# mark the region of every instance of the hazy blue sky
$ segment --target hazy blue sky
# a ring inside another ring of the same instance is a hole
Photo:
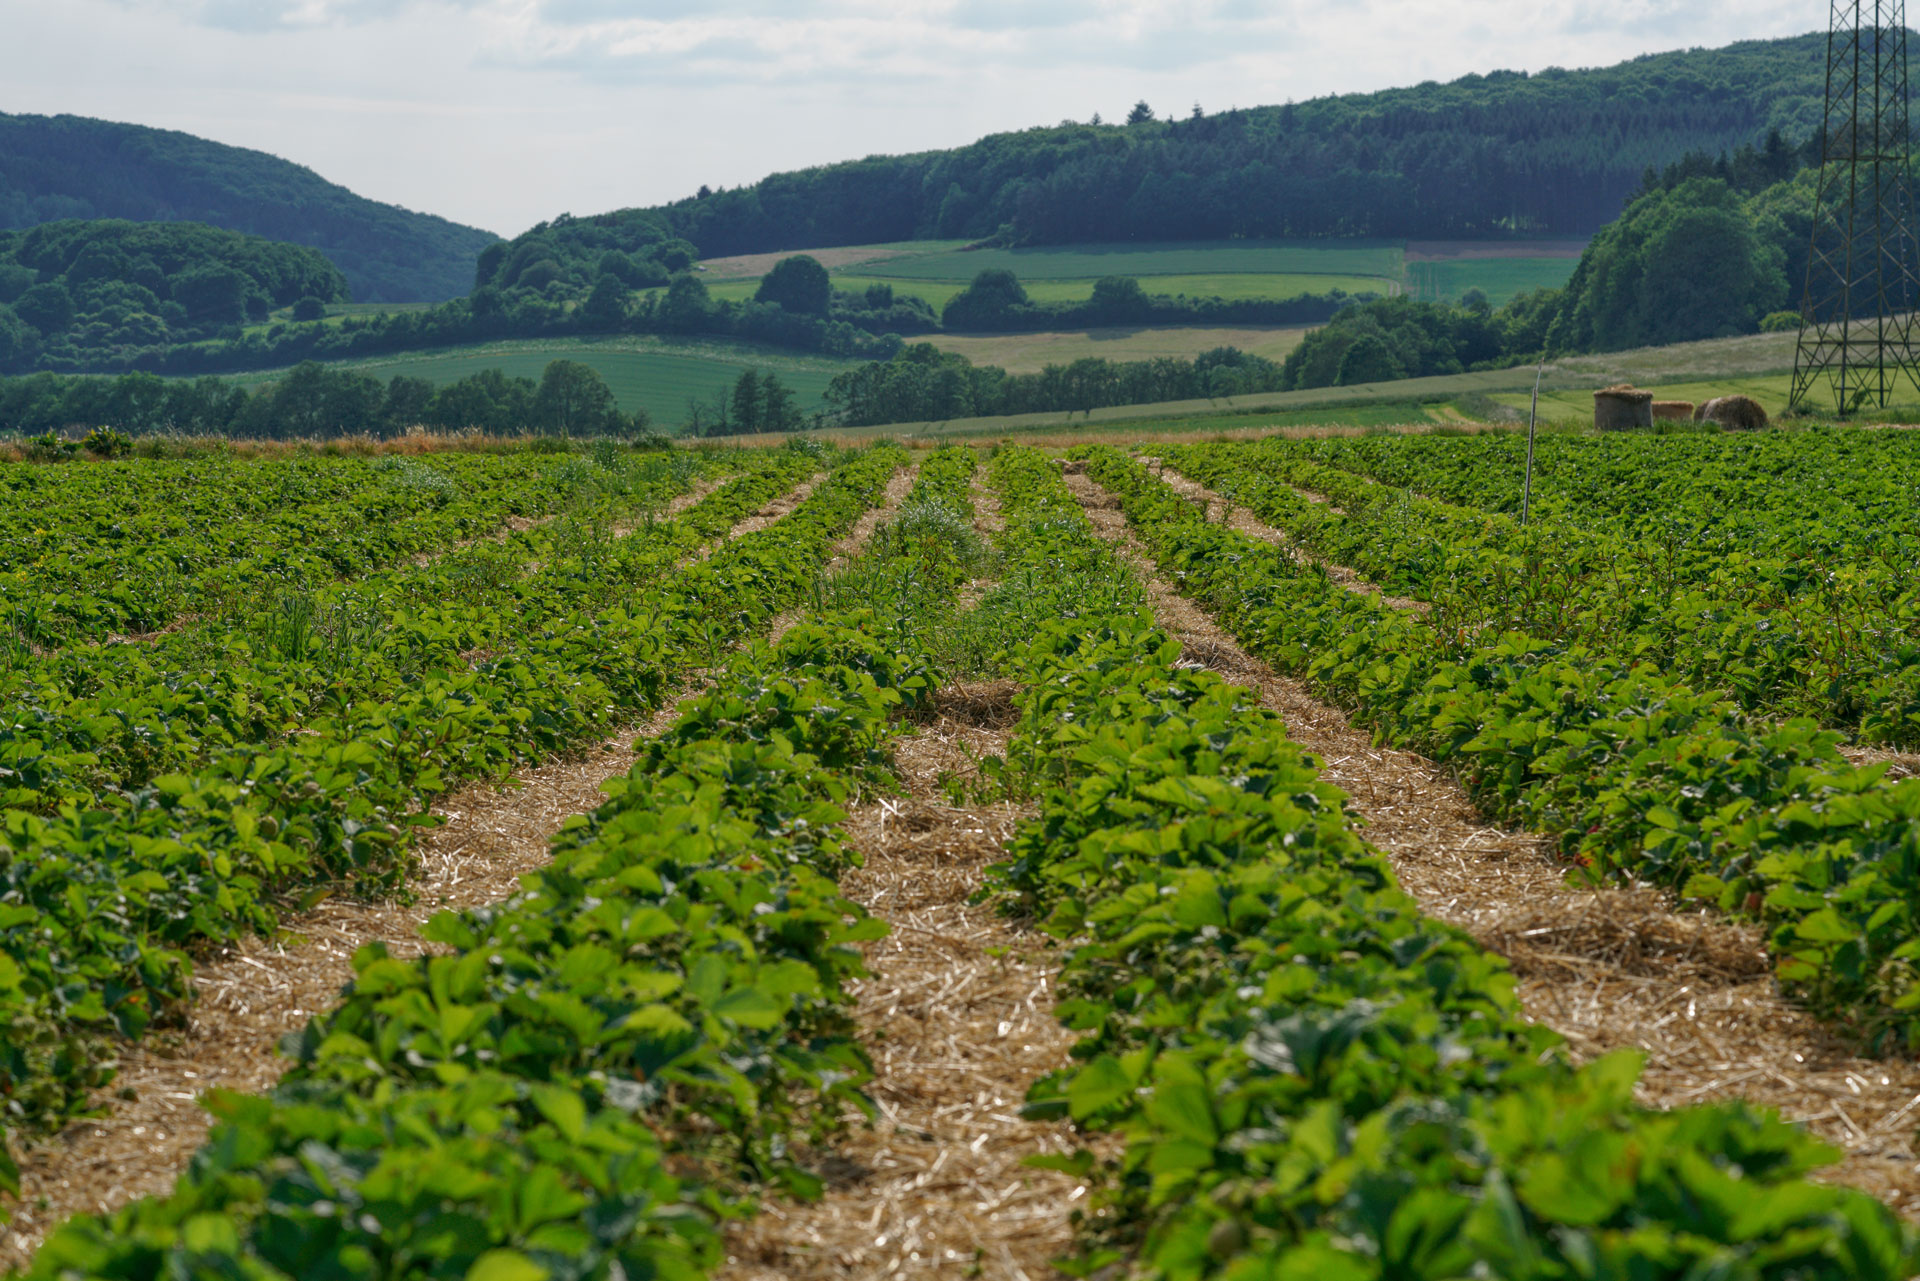
[[[679,197],[704,184],[736,186],[772,171],[870,154],[952,146],[991,132],[1102,114],[1111,120],[1143,96],[1159,111],[1216,110],[1456,77],[1471,71],[1607,64],[1645,52],[1804,32],[1824,25],[1828,6],[1808,0],[1276,0],[348,0],[0,0],[8,48],[0,111],[84,114],[173,128],[282,155],[367,195],[511,234],[562,211],[580,214]]]

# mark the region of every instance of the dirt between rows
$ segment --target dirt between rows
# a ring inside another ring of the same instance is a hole
[[[857,1020],[874,1062],[875,1121],[857,1120],[841,1141],[813,1159],[829,1191],[815,1204],[768,1200],[757,1217],[729,1231],[726,1281],[879,1277],[927,1272],[1021,1279],[1053,1275],[1048,1263],[1072,1246],[1070,1212],[1088,1190],[1068,1175],[1022,1167],[1032,1154],[1071,1152],[1076,1144],[1066,1126],[1025,1122],[1018,1114],[1027,1086],[1042,1073],[1066,1065],[1074,1037],[1053,1016],[1054,980],[1061,961],[1044,940],[969,899],[1029,808],[1004,803],[954,807],[938,787],[942,774],[966,775],[985,753],[1004,754],[1015,720],[1008,684],[948,688],[927,724],[895,745],[896,768],[908,787],[905,797],[877,797],[852,809],[847,833],[865,864],[840,878],[845,893],[892,926],[891,935],[866,949],[873,976],[855,984]]]
[[[694,673],[687,688],[652,716],[620,729],[578,758],[518,771],[505,788],[483,783],[452,793],[432,808],[444,823],[420,836],[409,904],[338,897],[286,918],[276,939],[252,939],[196,962],[195,997],[183,1028],[157,1031],[121,1052],[119,1077],[97,1102],[104,1116],[79,1122],[21,1154],[22,1191],[11,1222],[0,1226],[0,1275],[25,1266],[48,1232],[75,1213],[107,1213],[139,1197],[165,1194],[209,1134],[210,1118],[197,1101],[208,1090],[265,1093],[287,1066],[277,1051],[278,1040],[333,1004],[353,973],[352,955],[369,942],[382,941],[396,957],[421,955],[420,927],[437,912],[484,906],[512,896],[521,876],[546,864],[549,840],[567,817],[598,807],[602,782],[626,773],[635,761],[634,743],[664,731],[678,713],[678,702],[706,683],[705,673]],[[729,532],[764,528],[797,507],[821,480],[816,478],[774,500]],[[698,491],[675,500],[683,508],[699,500]],[[702,559],[722,544],[716,540],[698,554]]]
[[[856,1019],[874,1061],[876,1120],[853,1117],[840,1141],[809,1157],[829,1188],[814,1204],[769,1199],[758,1216],[729,1230],[725,1281],[878,1277],[931,1272],[1023,1280],[1053,1275],[1049,1262],[1072,1247],[1072,1213],[1088,1190],[1067,1175],[1024,1168],[1028,1155],[1074,1150],[1067,1127],[1024,1122],[1017,1113],[1031,1081],[1066,1062],[1074,1037],[1053,1016],[1053,982],[1061,962],[1046,940],[969,899],[1030,807],[1003,804],[952,805],[941,787],[944,777],[969,778],[987,754],[1004,755],[1016,720],[1010,682],[985,682],[945,688],[916,732],[895,744],[895,768],[907,787],[904,797],[875,797],[853,807],[846,834],[865,864],[840,878],[845,893],[892,926],[891,935],[865,949],[873,975],[854,984]],[[972,487],[975,529],[987,537],[1005,528],[998,497],[976,481]],[[963,588],[963,601],[975,602],[991,585],[982,579]],[[911,477],[889,489],[904,498]]]
[[[1284,719],[1289,736],[1321,761],[1323,777],[1345,790],[1369,840],[1389,857],[1404,888],[1434,917],[1457,925],[1512,963],[1525,1013],[1563,1035],[1578,1062],[1624,1047],[1647,1056],[1637,1095],[1648,1107],[1667,1108],[1716,1099],[1742,1099],[1777,1111],[1844,1151],[1842,1160],[1815,1177],[1862,1188],[1909,1217],[1920,1218],[1920,1168],[1913,1143],[1920,1120],[1920,1063],[1860,1057],[1818,1020],[1779,996],[1760,931],[1704,913],[1679,910],[1669,895],[1644,886],[1590,890],[1571,887],[1548,838],[1487,824],[1449,770],[1417,754],[1380,747],[1342,711],[1247,653],[1205,611],[1170,588],[1128,529],[1117,499],[1083,475],[1066,478],[1101,533],[1118,544],[1149,583],[1154,611],[1192,659],[1253,690]],[[1284,535],[1236,509],[1232,524],[1253,536],[1284,545]],[[1162,479],[1207,502],[1219,497],[1167,471]]]

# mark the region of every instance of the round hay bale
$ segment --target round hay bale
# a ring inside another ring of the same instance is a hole
[[[1770,420],[1764,408],[1753,398],[1741,394],[1710,399],[1699,407],[1695,414],[1695,420],[1715,423],[1729,430],[1759,430],[1770,426]]]
[[[1624,384],[1606,388],[1594,393],[1596,428],[1603,431],[1650,429],[1653,421],[1652,408],[1653,394]]]
[[[1651,409],[1654,420],[1679,421],[1689,421],[1693,419],[1695,411],[1695,403],[1688,401],[1656,401],[1652,403]]]

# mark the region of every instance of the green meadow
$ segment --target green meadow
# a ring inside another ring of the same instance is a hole
[[[1470,289],[1481,289],[1494,307],[1501,307],[1519,294],[1540,288],[1565,287],[1579,260],[1565,257],[1513,258],[1464,258],[1439,261],[1407,262],[1405,291],[1411,296],[1426,301],[1456,301]]]
[[[1144,247],[1132,244],[1063,246],[901,255],[865,265],[860,274],[898,279],[969,280],[984,269],[1012,270],[1022,281],[1095,279],[1102,276],[1295,275],[1370,277],[1397,282],[1402,272],[1405,251],[1399,241],[1349,241],[1233,241],[1170,243]]]

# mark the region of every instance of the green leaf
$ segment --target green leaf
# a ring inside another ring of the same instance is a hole
[[[784,1010],[782,1004],[756,987],[742,987],[729,992],[714,1002],[710,1009],[717,1015],[745,1027],[763,1030],[771,1029],[778,1026],[782,1020]]]
[[[532,1099],[538,1109],[569,1141],[578,1143],[586,1130],[586,1107],[581,1095],[574,1090],[561,1085],[539,1084],[531,1088]]]
[[[1104,1054],[1076,1074],[1068,1090],[1069,1112],[1074,1121],[1082,1121],[1131,1095],[1134,1085],[1117,1058]]]
[[[497,1249],[482,1255],[469,1269],[465,1281],[546,1281],[549,1272],[523,1254],[513,1250]]]

